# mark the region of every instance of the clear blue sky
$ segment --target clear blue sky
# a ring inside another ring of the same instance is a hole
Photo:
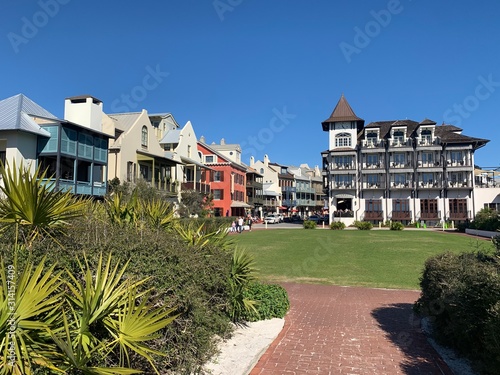
[[[146,109],[150,112],[171,112],[181,125],[190,119],[198,137],[204,135],[208,143],[224,138],[227,143],[241,143],[247,164],[252,153],[260,161],[266,153],[273,162],[294,165],[307,163],[312,166],[321,164],[320,152],[328,148],[328,137],[321,126],[343,93],[358,116],[366,122],[407,118],[417,121],[427,118],[460,126],[466,135],[492,140],[476,153],[476,164],[483,166],[500,166],[500,2],[492,0],[474,2],[459,0],[386,0],[344,1],[322,0],[176,0],[154,1],[3,0],[0,4],[1,99],[21,92],[59,117],[63,115],[64,98],[88,93],[103,100],[105,113]]]

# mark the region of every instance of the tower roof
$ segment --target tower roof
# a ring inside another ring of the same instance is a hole
[[[343,94],[342,95],[332,113],[328,119],[322,122],[322,126],[324,131],[329,131],[329,123],[337,122],[350,121],[355,121],[358,128],[362,128],[364,124],[364,120],[358,117],[354,112],[349,104],[345,98]]]

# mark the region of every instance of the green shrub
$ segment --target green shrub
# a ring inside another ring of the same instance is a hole
[[[363,221],[355,221],[353,225],[359,230],[370,230],[373,228],[373,224],[371,222]]]
[[[493,337],[491,332],[498,332],[500,321],[499,317],[500,285],[500,266],[498,259],[481,252],[456,255],[451,253],[441,254],[426,261],[420,284],[423,293],[416,304],[417,311],[431,317],[434,322],[434,327],[438,337],[444,343],[453,347],[461,353],[469,355],[473,358],[482,360],[486,369],[496,369],[500,368],[498,336]]]
[[[257,301],[256,312],[251,311],[243,316],[244,319],[248,321],[255,321],[276,318],[283,318],[286,314],[290,307],[287,291],[283,287],[273,284],[265,284],[254,282],[249,285],[245,293],[245,296],[250,299]]]
[[[392,222],[390,226],[390,230],[401,231],[404,229],[404,225],[400,222]]]
[[[314,221],[309,220],[305,220],[303,223],[303,228],[306,229],[316,229],[317,225],[318,224]]]
[[[492,242],[495,248],[496,255],[499,256],[500,256],[500,235],[498,235],[492,238]]]
[[[346,226],[345,223],[344,223],[340,221],[335,221],[330,224],[330,229],[335,230],[341,230],[345,229]]]
[[[496,231],[500,229],[500,214],[498,211],[488,208],[482,208],[476,215],[474,221],[470,225],[471,228],[480,230],[491,231]]]

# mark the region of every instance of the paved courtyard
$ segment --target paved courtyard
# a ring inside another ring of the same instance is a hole
[[[425,338],[420,329],[420,320],[412,313],[412,306],[420,294],[416,291],[375,289],[318,285],[284,283],[291,302],[291,309],[285,319],[285,326],[280,334],[267,350],[253,369],[250,375],[311,374],[402,374],[451,375],[452,373]]]

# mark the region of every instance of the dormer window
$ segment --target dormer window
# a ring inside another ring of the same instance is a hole
[[[205,163],[215,163],[216,161],[216,156],[214,155],[205,155]]]
[[[393,141],[395,145],[399,145],[404,143],[405,141],[405,134],[403,131],[399,130],[393,132]]]
[[[432,131],[429,129],[425,129],[421,131],[421,143],[424,144],[431,144],[432,142]]]
[[[378,133],[376,132],[370,132],[366,133],[366,142],[367,146],[375,146],[378,142]]]
[[[335,147],[351,147],[352,145],[352,138],[350,134],[348,133],[339,133],[335,138]]]

